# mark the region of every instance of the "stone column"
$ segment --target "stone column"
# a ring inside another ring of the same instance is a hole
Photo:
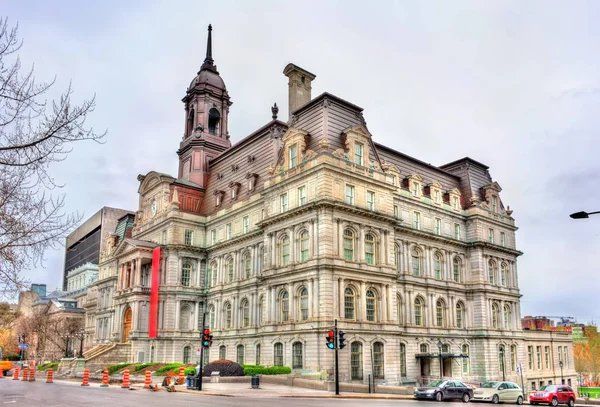
[[[215,330],[216,329],[222,329],[221,323],[222,319],[222,312],[223,312],[220,299],[215,299],[214,305],[215,315],[215,324],[214,322],[215,327],[211,327],[211,329]]]
[[[273,322],[277,322],[278,320],[277,316],[276,301],[276,294],[277,296],[276,287],[272,285],[271,290],[271,311],[270,309],[271,317],[271,321]]]
[[[248,305],[249,309],[249,326],[258,325],[255,321],[256,307],[256,297],[255,293],[251,293],[250,296]]]
[[[380,249],[380,259],[379,264],[383,264],[385,265],[389,264],[388,257],[387,243],[388,235],[387,230],[383,230],[382,232],[381,230]]]
[[[140,286],[142,285],[142,261],[141,257],[136,260],[136,284]]]
[[[382,285],[380,290],[381,294],[381,308],[382,306],[381,313],[381,321],[383,322],[387,322],[388,318],[387,317],[388,304],[387,303],[387,285],[385,286]]]
[[[340,297],[339,306],[339,316],[341,320],[345,317],[344,304],[345,297],[344,294],[345,289],[344,288],[344,279],[338,279],[339,291],[339,299]],[[355,309],[355,313],[356,313],[356,309]],[[356,307],[357,303],[355,306]]]
[[[314,286],[315,282],[313,278],[310,278],[308,284],[307,283],[308,297],[308,311],[309,319],[312,319],[314,316]]]
[[[297,320],[296,311],[296,297],[295,293],[293,289],[293,284],[289,282],[288,287],[288,295],[289,303],[288,301],[289,309],[289,315],[288,319],[289,321],[293,321]]]
[[[387,304],[386,310],[387,309],[385,322],[389,322],[392,319],[391,316],[393,314],[392,309],[392,298],[391,289],[389,284],[388,284],[384,287],[386,287],[386,298],[385,300]]]
[[[414,303],[412,292],[413,291],[408,291],[406,295],[405,307],[403,307],[407,309],[405,310],[406,320],[406,324],[413,325],[414,323],[413,317]]]
[[[195,319],[194,328],[197,332],[199,329],[199,321],[200,317],[199,312],[199,303],[197,300],[195,303]]]
[[[266,290],[266,306],[264,310],[263,311],[263,318],[265,322],[269,322],[272,321],[271,316],[271,301],[272,291],[270,286],[268,286]]]
[[[360,225],[358,240],[358,253],[355,259],[359,262],[365,262],[365,247],[364,243],[365,237],[365,230],[364,225]]]
[[[139,321],[139,312],[140,306],[139,308],[140,303],[136,301],[131,304],[132,310],[132,331],[138,331]]]
[[[178,300],[176,301],[175,320],[175,328],[176,330],[180,330],[180,300]]]
[[[337,218],[336,217],[336,222],[335,226],[337,230],[337,233],[334,233],[334,247],[336,251],[334,254],[340,257],[343,257],[342,239],[342,230],[341,219]]]
[[[366,311],[366,284],[363,280],[360,284],[360,291],[357,296],[356,313],[357,311],[357,320],[362,322],[367,320]]]

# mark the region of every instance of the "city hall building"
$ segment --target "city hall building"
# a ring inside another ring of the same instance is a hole
[[[240,363],[290,366],[295,374],[321,374],[326,379],[333,371],[334,352],[326,348],[325,337],[337,318],[339,327],[346,332],[347,346],[340,351],[340,380],[363,382],[370,374],[378,382],[415,384],[443,376],[474,382],[503,378],[521,383],[517,364],[521,364],[527,388],[561,381],[560,362],[565,382],[575,381],[571,336],[565,333],[523,331],[520,322],[520,298],[515,237],[515,221],[486,165],[467,157],[436,167],[397,151],[398,146],[379,144],[368,129],[361,107],[327,92],[313,98],[311,88],[315,75],[291,63],[285,67],[289,90],[289,119],[280,121],[276,104],[272,109],[272,121],[233,144],[227,128],[232,100],[212,58],[211,32],[209,28],[206,59],[182,98],[185,110],[184,135],[178,146],[179,167],[175,175],[152,172],[139,176],[139,208],[127,233],[107,234],[97,282],[90,288],[85,306],[90,341],[86,358],[113,352],[132,362],[196,362],[203,320],[215,336],[206,360],[226,358]],[[159,293],[155,310],[150,302],[153,288]],[[148,334],[154,323],[157,335]],[[159,276],[151,283],[154,268]]]

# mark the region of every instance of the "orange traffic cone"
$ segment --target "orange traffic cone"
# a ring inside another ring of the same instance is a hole
[[[108,370],[104,370],[102,380],[102,385],[101,383],[100,387],[107,387],[109,386],[108,381]]]
[[[36,381],[35,376],[35,367],[33,361],[30,365],[29,372],[29,381],[31,382]]]
[[[19,367],[15,367],[13,376],[13,380],[19,380],[19,371],[20,371]]]
[[[28,374],[29,376],[28,368],[26,365],[23,369],[22,381],[28,381]]]
[[[83,381],[81,385],[82,386],[89,386],[89,369],[85,368],[87,369],[84,369],[83,377]]]
[[[53,369],[51,368],[50,367],[47,371],[47,378],[46,383],[53,383]]]
[[[144,388],[152,388],[151,379],[151,371],[146,371],[145,373],[145,377]]]
[[[183,366],[182,365],[179,369],[179,373],[177,383],[179,385],[181,385],[185,383],[185,370]]]
[[[121,388],[130,388],[130,380],[129,369],[126,369],[124,372],[123,376],[123,380]]]
[[[0,368],[0,378],[4,378],[3,370],[4,369]]]

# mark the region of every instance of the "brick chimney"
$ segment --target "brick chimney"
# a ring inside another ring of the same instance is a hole
[[[311,83],[317,76],[291,63],[289,63],[285,68],[283,72],[289,79],[289,120],[291,120],[292,114],[294,111],[311,101]]]

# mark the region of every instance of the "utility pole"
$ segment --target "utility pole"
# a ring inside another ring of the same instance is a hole
[[[204,343],[203,345],[203,343],[205,327],[206,311],[204,311],[203,314],[202,326],[201,335],[202,340],[201,342],[200,359],[199,364],[200,368],[199,373],[198,384],[197,388],[200,392],[202,389],[203,366]]]
[[[339,396],[339,371],[338,350],[338,321],[339,320],[335,319],[334,326],[335,348],[335,394]]]

